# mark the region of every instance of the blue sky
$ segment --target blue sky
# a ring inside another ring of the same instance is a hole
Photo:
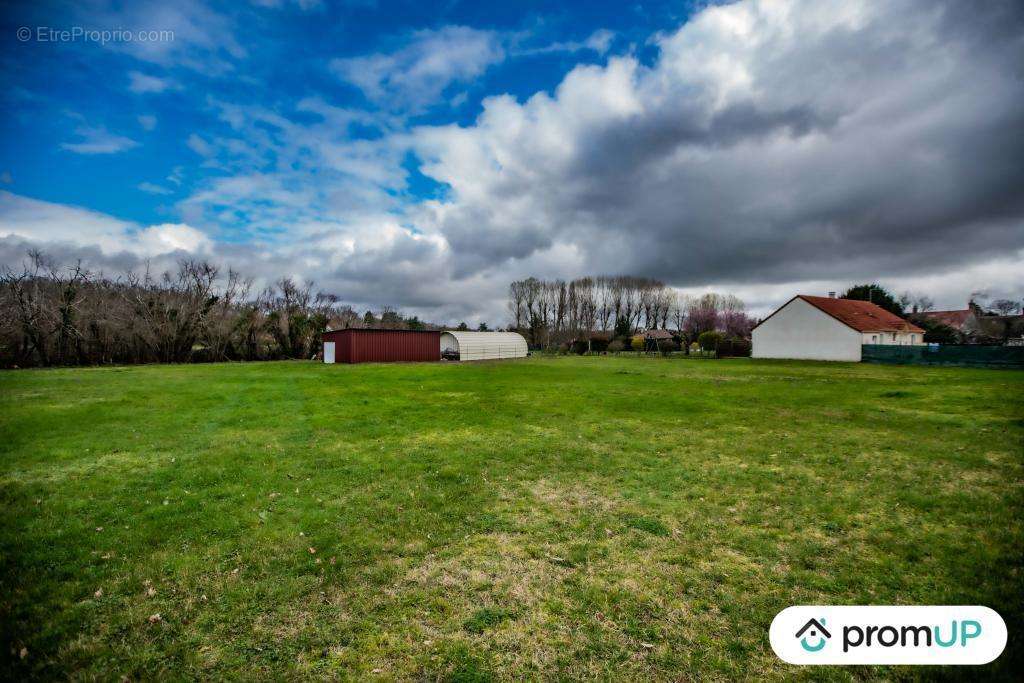
[[[206,258],[251,274],[259,286],[285,274],[310,280],[358,306],[395,306],[434,319],[500,320],[510,279],[624,273],[659,277],[687,294],[714,289],[739,293],[757,313],[800,293],[820,293],[867,280],[931,295],[943,306],[960,307],[975,290],[1019,297],[1024,263],[1024,203],[1020,198],[1024,93],[1017,65],[1023,61],[1021,4],[996,0],[971,9],[950,0],[744,0],[736,2],[551,3],[289,2],[94,2],[8,4],[2,14],[0,80],[0,264],[14,265],[34,246],[64,260],[80,258],[104,272],[171,265],[182,257]],[[122,31],[101,45],[95,34],[65,41],[49,30]],[[139,31],[166,32],[143,42]]]
[[[140,223],[163,222],[174,216],[173,203],[189,194],[204,179],[224,172],[201,164],[201,157],[187,143],[192,135],[207,139],[232,133],[212,100],[288,112],[302,98],[317,97],[330,106],[366,112],[366,122],[350,131],[353,138],[375,138],[383,134],[374,117],[400,117],[399,126],[471,123],[479,113],[481,98],[503,92],[524,99],[541,90],[551,90],[579,63],[602,63],[611,50],[642,50],[653,33],[679,25],[689,11],[684,3],[548,3],[409,2],[281,3],[210,3],[195,21],[217,15],[201,40],[189,32],[152,57],[140,59],[138,50],[93,42],[5,42],[3,74],[4,117],[0,164],[13,177],[9,189],[48,201],[82,205]],[[331,68],[341,60],[400,51],[430,32],[439,32],[463,27],[462,42],[482,40],[493,54],[470,53],[469,75],[461,76],[456,67],[441,66],[435,81],[403,102],[401,87],[375,98]],[[27,3],[4,16],[3,35],[14,35],[18,27],[175,29],[188,21],[179,15],[167,21],[155,7],[134,12],[85,3]],[[434,196],[440,189],[409,163],[408,195]],[[77,143],[99,142],[94,151]]]

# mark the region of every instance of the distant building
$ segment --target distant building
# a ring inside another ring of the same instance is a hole
[[[514,332],[502,332],[449,330],[442,333],[440,339],[441,356],[448,360],[459,360],[463,361],[523,358],[528,355],[528,346],[524,337]]]
[[[1012,339],[1024,336],[1024,315],[999,315],[985,311],[972,301],[968,303],[968,308],[961,310],[933,311],[917,313],[915,317],[921,320],[945,325],[958,332],[964,342],[974,344],[1006,344]]]
[[[971,309],[966,309],[962,310],[932,311],[915,313],[913,317],[944,325],[958,331],[963,331],[964,326],[968,319],[972,317],[973,313]]]
[[[329,364],[338,363],[440,361],[440,332],[365,328],[349,328],[341,330],[323,332],[323,362]]]
[[[844,361],[860,362],[862,344],[924,345],[923,329],[872,303],[864,301],[802,295],[797,295],[758,324],[752,331],[752,357]]]
[[[651,329],[644,332],[643,335],[646,340],[654,341],[656,342],[662,340],[673,340],[675,335],[670,331],[666,329]]]

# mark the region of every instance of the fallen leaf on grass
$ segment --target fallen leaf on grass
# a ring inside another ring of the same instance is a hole
[[[160,613],[155,613],[148,618],[149,623],[153,624],[158,623],[162,621],[162,617]]]
[[[98,589],[94,592],[94,598],[100,599],[103,595],[103,591],[102,588]]]
[[[309,546],[308,551],[310,554],[314,554],[317,552],[315,547],[310,547]]]

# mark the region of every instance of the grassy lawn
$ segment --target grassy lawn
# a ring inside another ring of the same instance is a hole
[[[848,679],[1020,673],[1022,663],[1024,510],[1024,372],[730,360],[555,358],[497,363],[330,366],[303,362],[27,371],[0,373],[0,568],[3,678],[311,677],[474,680],[527,678],[734,679]],[[774,615],[789,604],[979,604],[994,607],[1007,621],[1011,641],[1000,660],[980,671],[897,668],[796,668],[780,662],[768,647],[767,628]]]

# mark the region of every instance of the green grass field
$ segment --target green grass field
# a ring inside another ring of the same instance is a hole
[[[347,678],[475,680],[529,678],[719,679],[850,679],[1019,674],[1022,665],[1024,509],[1024,372],[835,364],[605,357],[533,359],[500,363],[331,366],[303,362],[22,371],[0,373],[0,432],[3,676],[51,678]],[[999,610],[1009,626],[1010,643],[999,661],[982,669],[791,668],[770,652],[766,628],[786,605],[820,604],[983,604]]]

